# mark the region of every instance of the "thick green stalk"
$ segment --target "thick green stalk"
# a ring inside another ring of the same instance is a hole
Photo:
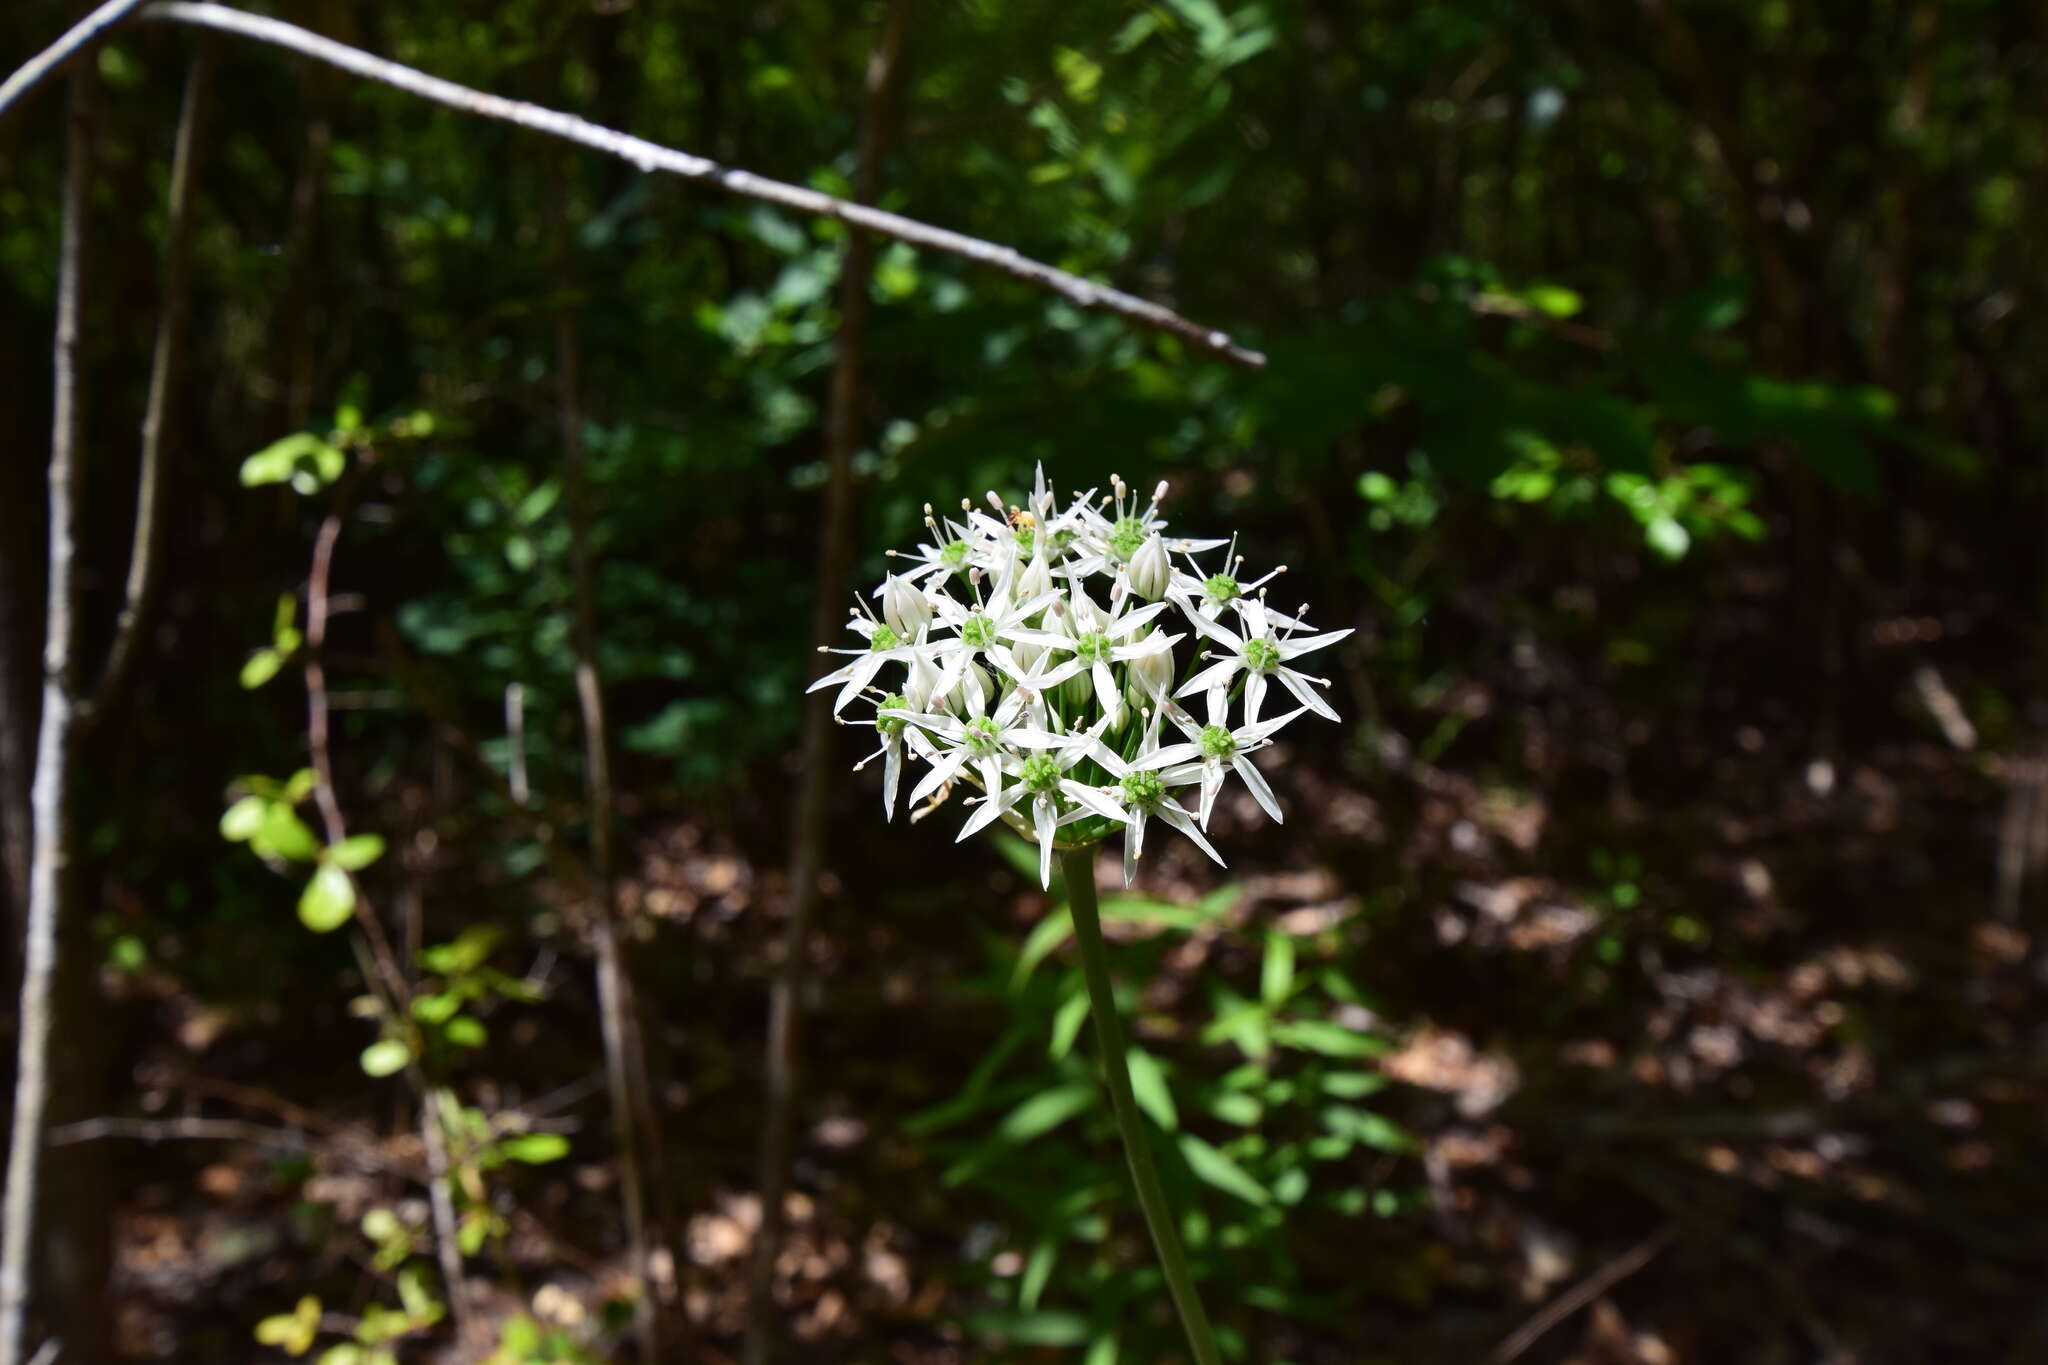
[[[1173,1212],[1160,1185],[1129,1077],[1126,1043],[1108,971],[1106,948],[1101,931],[1094,875],[1093,847],[1062,853],[1062,865],[1094,1023],[1117,1124],[1143,1211],[1197,1365],[1221,1365],[1212,1329],[1193,1281]]]

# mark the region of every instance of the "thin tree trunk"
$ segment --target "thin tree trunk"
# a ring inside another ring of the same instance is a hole
[[[169,199],[163,293],[142,433],[136,514],[125,594],[114,637],[98,683],[82,706],[80,721],[84,729],[93,730],[118,701],[136,658],[156,597],[164,486],[164,433],[181,355],[189,310],[191,225],[196,160],[209,70],[208,44],[201,44],[189,70],[175,143]]]
[[[571,302],[565,302],[556,317],[558,408],[571,535],[574,675],[585,740],[585,772],[590,831],[592,909],[600,1020],[624,1222],[635,1287],[634,1322],[642,1362],[661,1360],[662,1325],[652,1281],[646,1197],[646,1163],[659,1158],[658,1135],[639,1120],[652,1118],[651,1106],[636,1104],[636,1016],[630,972],[625,961],[613,895],[612,805],[607,716],[596,655],[596,608],[590,534],[590,505],[577,388],[577,337]]]
[[[4,1201],[0,1201],[0,1365],[18,1365],[29,1357],[28,1312],[33,1260],[37,1251],[36,1214],[49,1079],[51,1006],[72,849],[70,773],[75,737],[76,666],[75,545],[80,483],[78,357],[81,304],[81,264],[92,173],[97,76],[83,68],[73,79],[68,139],[54,357],[54,401],[49,488],[48,569],[41,713],[31,802],[34,829],[14,1100]]]
[[[829,695],[819,695],[807,707],[801,755],[801,780],[792,839],[789,907],[778,974],[772,989],[766,1061],[767,1107],[761,1147],[760,1218],[750,1271],[750,1311],[745,1353],[746,1365],[763,1365],[775,1355],[777,1313],[774,1290],[800,1069],[801,998],[808,962],[810,925],[818,894],[818,874],[824,857],[828,792],[839,775],[831,770],[833,723]],[[832,644],[839,636],[839,614],[851,557],[854,504],[852,461],[859,439],[857,411],[875,248],[872,236],[852,230],[837,290],[840,320],[825,432],[828,475],[811,635],[813,647]],[[866,74],[868,104],[853,186],[855,200],[866,205],[877,200],[890,129],[889,106],[897,83],[912,0],[893,0]]]

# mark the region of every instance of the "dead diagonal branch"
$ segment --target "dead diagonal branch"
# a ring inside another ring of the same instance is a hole
[[[141,6],[146,0],[107,0],[64,34],[54,43],[0,83],[0,117],[37,85],[61,71],[65,66],[102,42],[109,32]]]
[[[1059,296],[1079,308],[1107,312],[1180,339],[1208,353],[1248,368],[1263,368],[1264,354],[1238,345],[1226,333],[1201,326],[1160,305],[1084,279],[1022,255],[1012,248],[736,168],[601,126],[571,114],[475,90],[384,59],[283,22],[208,3],[163,0],[141,11],[139,18],[195,25],[277,46],[467,114],[502,121],[565,140],[625,161],[648,173],[663,172],[802,213],[833,219],[915,247],[947,253],[1024,281]]]

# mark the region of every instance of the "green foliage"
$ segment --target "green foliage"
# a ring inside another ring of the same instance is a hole
[[[1331,1018],[1359,992],[1306,941],[1271,931],[1260,940],[1255,995],[1214,979],[1197,1035],[1164,1047],[1135,1045],[1128,1053],[1134,1096],[1159,1133],[1158,1151],[1170,1197],[1182,1215],[1196,1275],[1229,1302],[1251,1302],[1280,1313],[1318,1313],[1317,1293],[1288,1246],[1288,1219],[1399,1213],[1402,1198],[1386,1188],[1372,1199],[1348,1177],[1352,1152],[1412,1155],[1417,1144],[1395,1120],[1363,1103],[1384,1090],[1385,1078],[1358,1065],[1386,1052],[1386,1041]],[[1021,1255],[1023,1271],[1009,1282],[987,1273],[986,1289],[1004,1305],[971,1314],[972,1329],[1017,1346],[1094,1344],[1094,1354],[1164,1351],[1178,1343],[1174,1328],[1131,1316],[1130,1303],[1164,1291],[1156,1268],[1122,1261],[1109,1230],[1138,1220],[1094,1062],[1079,1042],[1088,1002],[1077,966],[1055,967],[1073,932],[1068,907],[1058,903],[1018,946],[992,942],[990,969],[975,985],[1004,1003],[1010,1022],[958,1093],[909,1125],[948,1159],[943,1181],[977,1189],[1004,1209],[1003,1236],[987,1251],[984,1266],[1006,1251]],[[1116,967],[1125,982],[1147,981],[1181,934],[1210,933],[1242,893],[1228,884],[1192,907],[1127,894],[1102,901],[1103,919],[1149,931],[1134,943],[1119,934]],[[1238,1063],[1214,1066],[1215,1048],[1228,1049]]]

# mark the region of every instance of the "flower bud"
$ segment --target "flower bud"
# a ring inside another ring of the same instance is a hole
[[[1164,597],[1171,579],[1171,565],[1161,536],[1155,532],[1131,557],[1128,567],[1128,579],[1132,590],[1149,602],[1157,602]]]
[[[944,700],[951,709],[964,716],[985,714],[992,706],[995,699],[993,678],[979,665],[969,662],[960,681]]]
[[[902,688],[910,709],[922,711],[927,709],[932,699],[932,693],[940,677],[937,667],[920,653],[914,651],[909,662],[908,676]]]
[[[1021,601],[1027,601],[1051,589],[1052,583],[1050,571],[1042,554],[1035,554],[1021,572],[1015,597]]]
[[[1151,700],[1158,700],[1171,690],[1174,682],[1174,662],[1171,650],[1162,649],[1132,657],[1129,662],[1129,677],[1135,688]]]
[[[907,639],[912,638],[931,620],[933,613],[930,603],[923,592],[913,584],[898,576],[891,576],[886,583],[882,604],[885,621],[898,635]]]

